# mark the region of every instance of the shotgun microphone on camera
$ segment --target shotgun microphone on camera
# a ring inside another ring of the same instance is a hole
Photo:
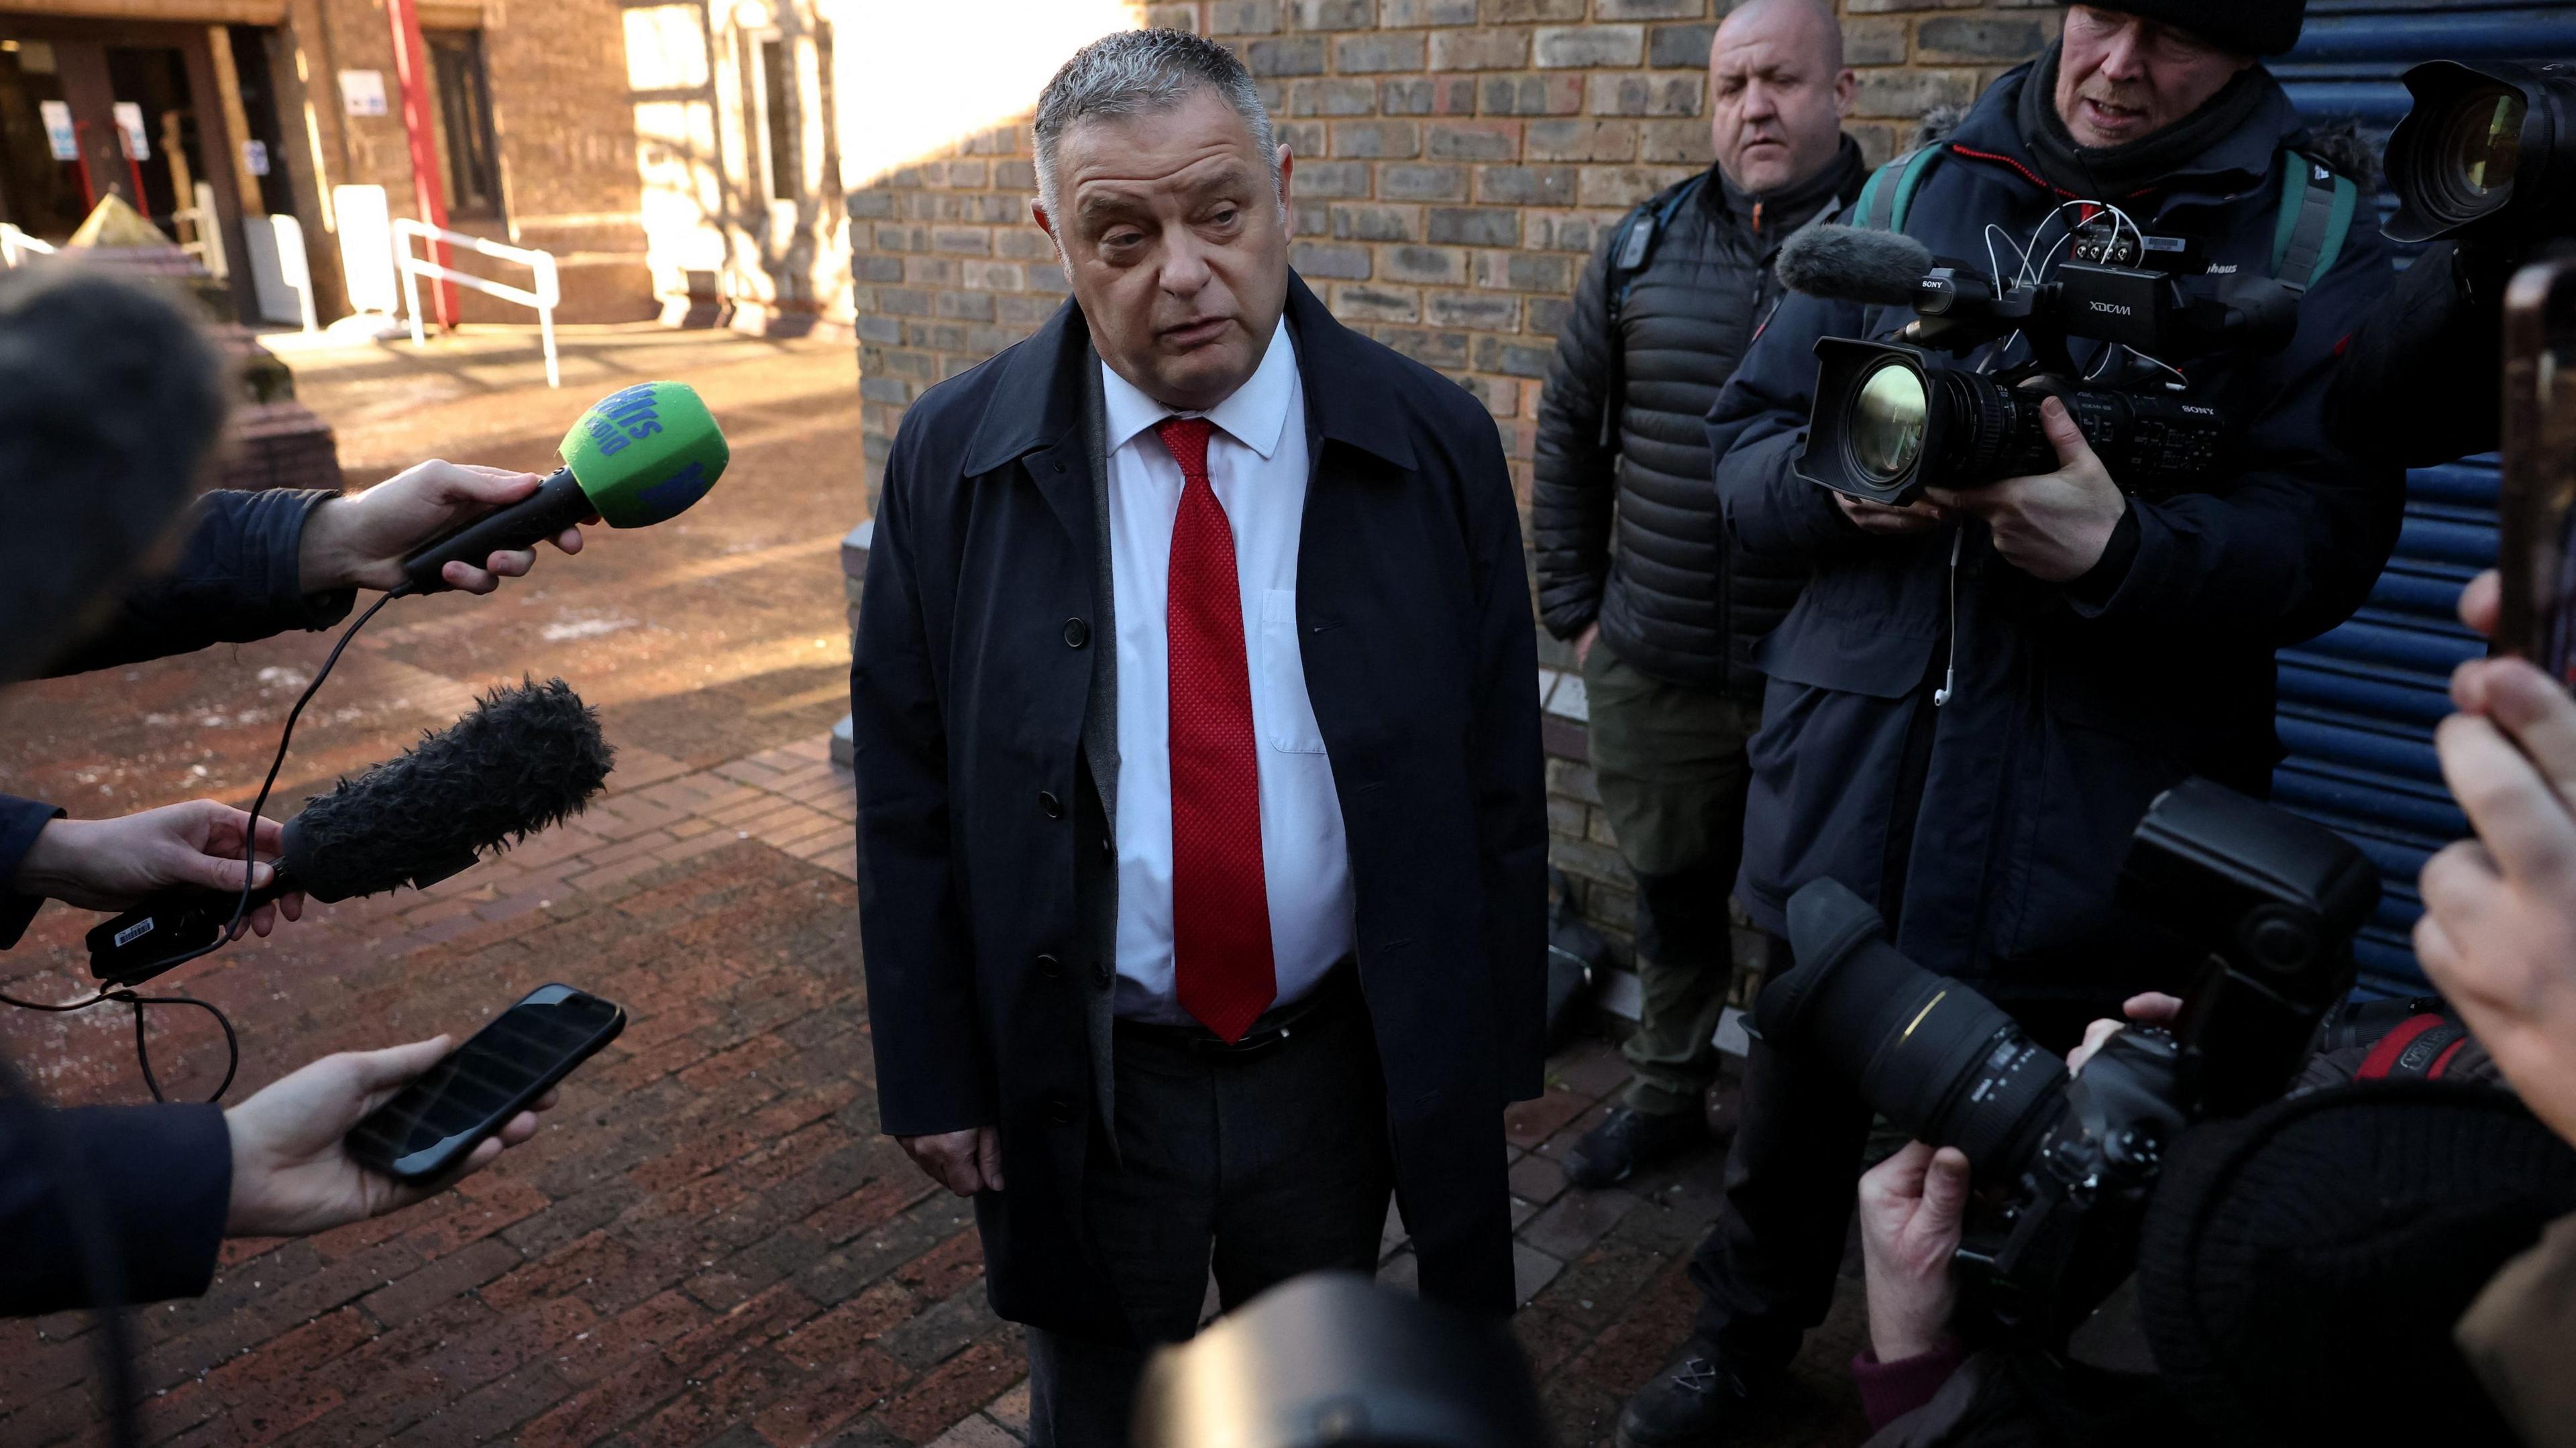
[[[1778,279],[1790,290],[1824,299],[1892,306],[1910,305],[1915,299],[1917,285],[1937,264],[1925,245],[1901,233],[1827,224],[1808,226],[1793,234],[1781,247],[1776,264]]]

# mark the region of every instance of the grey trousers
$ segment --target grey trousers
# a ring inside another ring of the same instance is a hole
[[[1392,1183],[1383,1088],[1372,1031],[1354,990],[1348,1004],[1303,1022],[1276,1048],[1241,1058],[1186,1049],[1163,1038],[1121,1029],[1115,1045],[1117,1162],[1096,1146],[1084,1175],[1086,1224],[1141,1346],[1029,1328],[1032,1448],[1126,1448],[1137,1382],[1151,1345],[1186,1340],[1199,1327],[1211,1271],[1226,1310],[1297,1274],[1331,1268],[1375,1271]]]

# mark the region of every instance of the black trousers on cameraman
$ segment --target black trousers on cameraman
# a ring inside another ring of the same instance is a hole
[[[1757,1039],[1747,1059],[1737,1129],[1726,1164],[1723,1195],[1715,1220],[1694,1254],[1688,1271],[1701,1293],[1693,1334],[1755,1390],[1787,1369],[1805,1334],[1826,1316],[1846,1247],[1873,1114],[1846,1077],[1815,1054],[1779,1050]],[[2089,1020],[2116,1013],[2123,993],[2105,998],[2024,1000],[1988,991],[2039,1043],[2061,1054],[2078,1043]],[[1773,960],[1788,960],[1785,942],[1774,942]]]

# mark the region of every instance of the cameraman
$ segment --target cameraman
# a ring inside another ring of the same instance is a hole
[[[59,676],[336,624],[350,612],[356,588],[390,589],[402,583],[401,558],[465,518],[519,501],[542,482],[532,474],[430,460],[354,496],[321,491],[211,492],[201,497],[175,563],[100,609],[94,626],[64,650],[58,633],[14,636],[4,651]],[[203,799],[106,820],[71,820],[55,805],[0,795],[0,950],[15,944],[47,897],[89,910],[120,911],[173,884],[240,889],[245,812]],[[533,567],[533,550],[494,552],[482,568],[450,562],[443,575],[452,588],[483,595]],[[300,896],[255,911],[248,925],[265,937],[281,909],[288,920],[300,917]],[[582,535],[572,528],[553,541],[565,554],[580,551]],[[55,564],[37,556],[33,567],[83,568],[91,561],[70,556]],[[277,823],[263,820],[261,849],[274,852]],[[267,865],[253,866],[254,887],[266,884]]]
[[[2042,410],[2059,469],[1890,508],[1827,493],[1790,469],[1812,407],[1820,337],[1890,337],[1910,312],[1791,296],[1713,407],[1708,427],[1729,528],[1747,550],[1812,564],[1810,586],[1755,659],[1770,681],[1757,736],[1740,895],[1761,928],[1783,935],[1785,899],[1802,883],[1829,876],[1876,904],[1904,954],[1938,972],[1973,979],[2044,1041],[2063,1048],[2083,1020],[2156,979],[2111,907],[2129,830],[2161,791],[2196,772],[2260,797],[2280,751],[2272,729],[2274,649],[2329,629],[2360,605],[2394,544],[2403,498],[2395,466],[2355,464],[2327,442],[2316,413],[2338,344],[2390,276],[2386,247],[2363,226],[2298,299],[2295,338],[2277,355],[2220,354],[2192,366],[2185,398],[2216,409],[2245,439],[2228,472],[2199,491],[2151,500],[2126,494],[2053,398]],[[2306,136],[2292,103],[2255,57],[2289,50],[2303,18],[2300,0],[2124,0],[2069,8],[2059,44],[1993,85],[1920,176],[1905,229],[1937,256],[1986,257],[1990,231],[2047,255],[2061,202],[2113,199],[2148,232],[2193,237],[2216,274],[2269,277],[2285,182],[2303,184]],[[1725,1201],[1692,1267],[1704,1301],[1681,1357],[1631,1402],[1621,1429],[1632,1448],[1718,1442],[1743,1401],[1768,1391],[1827,1306],[1868,1114],[1847,1084],[1757,1044],[1749,1063]],[[2078,368],[2100,360],[2079,338]]]

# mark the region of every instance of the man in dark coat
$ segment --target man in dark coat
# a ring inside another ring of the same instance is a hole
[[[1717,159],[1709,171],[1647,201],[1604,237],[1578,287],[1538,413],[1532,516],[1542,622],[1573,644],[1587,688],[1591,761],[1609,824],[1636,883],[1636,966],[1642,990],[1638,1026],[1622,1048],[1634,1075],[1620,1103],[1567,1154],[1567,1175],[1580,1186],[1601,1187],[1706,1138],[1703,1098],[1717,1071],[1713,1035],[1733,977],[1728,900],[1741,854],[1747,769],[1743,746],[1760,721],[1761,679],[1749,656],[1797,596],[1805,565],[1730,549],[1714,490],[1703,418],[1781,292],[1771,264],[1787,235],[1855,196],[1866,173],[1857,145],[1839,131],[1855,86],[1832,10],[1819,0],[1755,0],[1729,13],[1711,43],[1711,131]]]
[[[1829,492],[1791,471],[1812,410],[1819,337],[1887,338],[1911,312],[1799,297],[1785,303],[1709,415],[1727,523],[1746,549],[1812,565],[1807,591],[1756,655],[1769,681],[1754,767],[1740,895],[1760,927],[1780,934],[1789,893],[1820,876],[1837,879],[1877,905],[1905,953],[1930,969],[1970,979],[2057,1047],[2131,991],[2172,984],[2173,961],[2141,960],[2112,901],[2128,837],[2157,793],[2196,773],[2260,796],[2281,752],[2273,731],[2273,650],[2330,629],[2364,601],[2394,544],[2404,494],[2394,463],[2345,457],[2323,433],[2319,405],[2343,342],[2392,274],[2376,230],[2358,224],[2296,303],[2296,333],[2280,352],[2187,360],[2187,397],[2242,427],[2240,451],[2205,487],[2155,498],[2127,494],[2052,398],[2041,411],[2060,468],[1891,508]],[[2058,233],[2037,230],[2063,201],[2112,199],[2149,232],[2198,238],[2214,276],[2270,277],[2285,184],[2306,185],[2303,130],[2289,99],[2254,57],[2288,50],[2300,28],[2301,0],[2122,0],[2070,8],[2059,45],[1994,84],[1924,172],[1904,228],[1938,256],[1983,258],[1989,225],[2041,260]],[[1704,1304],[1682,1357],[1629,1405],[1622,1441],[1643,1445],[1719,1442],[1741,1398],[1767,1389],[1829,1301],[1869,1115],[1845,1081],[1757,1046],[1718,1222],[1693,1263]],[[2077,342],[2078,367],[2098,361],[2095,344]]]
[[[1095,42],[1051,80],[1038,109],[1039,217],[1066,259],[1073,299],[1031,338],[917,400],[886,465],[853,668],[862,924],[882,1123],[935,1178],[975,1200],[995,1310],[1030,1327],[1034,1443],[1122,1445],[1144,1347],[1195,1331],[1211,1267],[1226,1305],[1307,1269],[1374,1269],[1391,1180],[1429,1297],[1498,1316],[1514,1306],[1500,1111],[1541,1089],[1545,843],[1533,628],[1513,500],[1494,422],[1454,384],[1339,325],[1287,267],[1289,159],[1232,53],[1188,34],[1142,30]]]

